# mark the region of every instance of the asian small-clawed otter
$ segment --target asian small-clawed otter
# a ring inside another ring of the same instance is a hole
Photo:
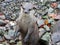
[[[24,3],[21,7],[21,11],[19,16],[16,20],[16,26],[15,30],[18,31],[22,32],[21,33],[22,41],[22,45],[38,45],[39,36],[38,25],[37,27],[36,21],[34,15],[35,11],[34,10],[35,6],[34,8],[34,4],[30,3],[26,2],[28,3]]]

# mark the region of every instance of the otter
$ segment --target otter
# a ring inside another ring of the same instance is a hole
[[[31,12],[33,12],[32,8],[35,8],[32,6],[34,5],[30,3],[26,3],[22,6],[21,7],[21,11],[19,16],[16,20],[16,25],[15,30],[21,32],[22,41],[22,45],[38,45],[39,35],[38,27],[34,18],[35,18],[34,15],[34,13],[31,14]],[[25,7],[27,4],[27,8],[30,4],[30,8],[29,6],[28,10],[27,12]]]

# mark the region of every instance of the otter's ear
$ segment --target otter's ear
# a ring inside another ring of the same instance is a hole
[[[22,5],[23,4],[19,5],[22,6]]]
[[[24,5],[21,3],[20,6],[21,7]]]
[[[34,6],[33,9],[36,9]]]
[[[33,9],[37,9],[37,5],[33,5]]]

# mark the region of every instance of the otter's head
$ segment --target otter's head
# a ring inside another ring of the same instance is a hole
[[[35,13],[35,9],[37,9],[37,6],[34,4],[27,2],[25,3],[24,3],[21,5],[23,10],[23,13],[27,14],[34,13]]]

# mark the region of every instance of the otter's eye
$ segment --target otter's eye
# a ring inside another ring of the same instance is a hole
[[[28,10],[31,11],[31,9]]]

